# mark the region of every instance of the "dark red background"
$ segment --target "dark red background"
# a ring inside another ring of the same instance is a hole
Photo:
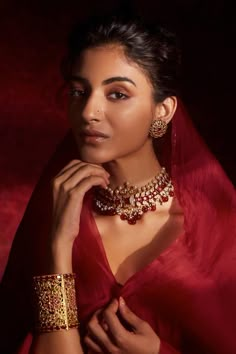
[[[0,170],[0,277],[4,268],[11,243],[15,232],[33,188],[44,166],[68,128],[66,118],[66,109],[58,93],[62,83],[60,75],[60,61],[64,53],[67,33],[75,21],[86,18],[90,13],[103,13],[115,8],[122,2],[112,1],[77,1],[73,0],[61,1],[6,1],[0,2],[0,120],[0,141],[1,145]],[[154,2],[141,0],[129,2],[135,11],[150,19],[161,19],[179,32],[183,48],[183,96],[197,126],[207,142],[210,148],[219,159],[232,181],[236,182],[234,121],[235,117],[235,65],[236,61],[235,46],[235,24],[231,1],[163,0]]]

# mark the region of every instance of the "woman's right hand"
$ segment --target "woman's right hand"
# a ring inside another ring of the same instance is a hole
[[[99,186],[106,188],[109,183],[109,174],[102,166],[86,163],[79,160],[72,160],[69,164],[62,169],[55,177],[52,182],[53,196],[52,222],[51,233],[49,240],[49,264],[52,272],[65,272],[71,270],[71,254],[73,243],[79,232],[80,224],[80,216],[85,193],[94,186]]]
[[[53,243],[73,244],[74,240],[79,233],[80,219],[80,215],[84,196],[86,192],[94,186],[99,186],[106,188],[109,183],[109,174],[104,168],[98,165],[86,163],[79,160],[72,160],[69,164],[62,169],[55,177],[52,182],[53,192],[53,202],[52,225],[52,230],[51,235]]]

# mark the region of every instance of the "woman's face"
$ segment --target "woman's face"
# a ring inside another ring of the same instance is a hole
[[[100,164],[124,158],[137,152],[147,144],[151,144],[151,140],[148,136],[149,127],[154,116],[155,108],[152,87],[148,79],[141,69],[133,62],[126,59],[121,47],[108,45],[107,46],[94,48],[85,50],[75,64],[72,71],[72,75],[70,83],[70,93],[71,97],[69,105],[69,117],[79,150],[80,158],[84,161]]]

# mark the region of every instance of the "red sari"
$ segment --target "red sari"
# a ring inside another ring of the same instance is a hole
[[[77,296],[82,338],[88,320],[95,310],[107,305],[112,298],[122,295],[131,309],[140,317],[150,324],[161,339],[161,354],[177,353],[188,354],[236,354],[236,333],[236,229],[235,225],[236,205],[235,190],[216,161],[197,134],[181,104],[173,119],[171,135],[165,138],[164,149],[161,154],[165,165],[171,174],[177,197],[184,211],[184,233],[154,260],[127,280],[124,285],[120,285],[112,274],[98,230],[91,211],[92,192],[87,195],[82,212],[80,232],[74,243],[73,254],[73,269],[78,274],[77,283]],[[30,330],[33,322],[30,301],[30,287],[33,274],[44,273],[43,255],[50,222],[50,201],[44,202],[49,194],[49,179],[71,159],[77,156],[76,150],[68,148],[69,144],[67,139],[47,168],[33,196],[14,242],[6,272],[2,284],[2,298],[4,325],[0,332],[4,337],[0,343],[0,352],[5,354],[14,352]],[[19,353],[26,354],[30,343],[29,336]]]

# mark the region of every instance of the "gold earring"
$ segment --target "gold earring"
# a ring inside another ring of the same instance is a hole
[[[167,129],[167,123],[164,121],[160,119],[155,119],[157,120],[153,120],[149,129],[149,135],[153,138],[157,138],[161,137],[166,133]]]

